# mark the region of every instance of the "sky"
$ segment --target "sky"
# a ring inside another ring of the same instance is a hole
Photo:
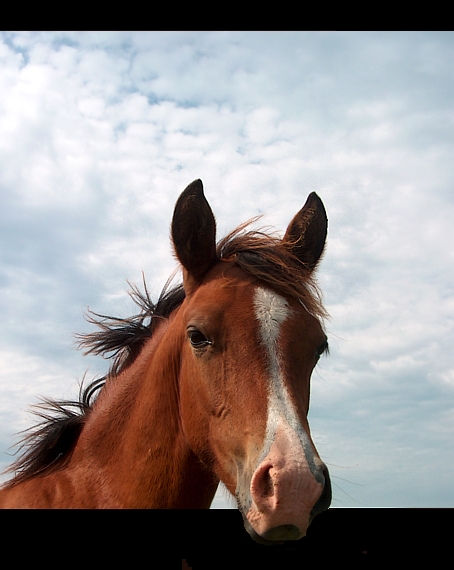
[[[125,317],[135,313],[127,281],[141,285],[143,271],[154,299],[177,266],[169,241],[170,221],[178,195],[196,178],[202,179],[206,195],[217,218],[219,238],[253,216],[264,215],[260,222],[282,232],[313,190],[323,199],[329,220],[329,236],[317,277],[330,318],[326,323],[330,349],[312,375],[310,422],[313,439],[332,476],[334,507],[454,507],[454,282],[453,278],[454,210],[454,33],[239,32],[23,33],[0,33],[0,397],[0,470],[10,465],[18,432],[35,423],[29,407],[41,397],[75,398],[85,372],[88,379],[105,374],[109,363],[98,357],[87,357],[77,350],[74,334],[94,330],[83,318],[86,310]],[[224,488],[219,488],[212,508],[233,508]]]

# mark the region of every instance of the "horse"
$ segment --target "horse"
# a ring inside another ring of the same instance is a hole
[[[326,315],[314,274],[325,247],[328,219],[321,199],[313,192],[290,223],[283,238],[242,225],[216,244],[216,221],[199,179],[184,189],[175,206],[171,226],[171,240],[184,277],[182,284],[171,288],[168,281],[156,304],[151,301],[144,279],[144,293],[134,285],[130,294],[141,310],[128,320],[92,313],[87,318],[101,330],[79,336],[79,345],[88,352],[114,357],[107,375],[80,389],[79,401],[43,400],[37,413],[43,420],[23,438],[20,458],[8,469],[15,475],[0,489],[0,506],[4,508],[96,508],[209,509],[220,480],[235,498],[247,531],[260,544],[274,544],[302,538],[313,518],[331,505],[330,476],[312,441],[308,419],[311,374],[321,355],[329,350],[322,322]]]

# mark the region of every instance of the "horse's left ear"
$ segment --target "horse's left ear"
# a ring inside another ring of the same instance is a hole
[[[283,243],[289,246],[298,259],[307,267],[312,271],[316,266],[323,252],[327,234],[327,228],[328,222],[325,209],[321,200],[314,191],[308,197],[303,207],[295,216],[289,225],[283,239]]]
[[[195,286],[199,284],[209,270],[218,260],[216,252],[216,225],[214,216],[203,192],[203,186],[201,180],[194,180],[183,192],[176,203],[171,226],[172,238],[176,255],[184,269],[184,286],[187,294]]]

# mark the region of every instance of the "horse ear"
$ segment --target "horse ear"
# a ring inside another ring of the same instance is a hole
[[[214,216],[203,192],[203,186],[201,180],[195,180],[181,194],[176,204],[173,216],[171,228],[172,238],[176,256],[183,266],[184,270],[184,284],[186,289],[199,283],[218,259],[216,252],[216,225]]]
[[[303,207],[295,216],[289,225],[282,242],[288,245],[299,260],[311,270],[314,270],[323,252],[325,244],[327,232],[327,225],[328,221],[323,203],[316,193],[312,192],[308,197]]]

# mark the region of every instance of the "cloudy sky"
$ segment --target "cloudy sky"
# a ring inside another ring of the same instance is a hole
[[[264,214],[262,222],[282,232],[311,191],[317,191],[327,208],[329,223],[328,247],[318,273],[330,319],[327,323],[331,352],[313,372],[310,420],[314,440],[332,475],[335,507],[454,507],[454,292],[453,271],[454,217],[454,34],[448,33],[4,33],[0,34],[0,346],[0,469],[7,467],[17,432],[34,422],[28,408],[40,395],[72,399],[86,370],[88,378],[106,372],[108,364],[98,357],[84,357],[75,347],[73,333],[93,330],[82,316],[87,307],[102,313],[127,317],[134,312],[126,280],[140,284],[142,270],[155,299],[176,265],[170,249],[169,226],[176,198],[192,179],[201,178],[218,222],[219,238],[253,215]],[[228,507],[223,490],[216,496],[215,507]]]

